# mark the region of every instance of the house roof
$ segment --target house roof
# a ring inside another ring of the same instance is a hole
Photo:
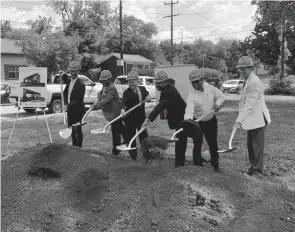
[[[1,39],[1,54],[23,54],[22,49],[22,48],[17,46],[16,43],[18,41],[13,40],[3,39]]]
[[[145,57],[139,55],[123,54],[123,58],[124,62],[136,63],[141,64],[150,64],[154,63],[154,62],[150,60],[145,58]],[[120,59],[120,54],[118,53],[110,53],[110,54],[105,56],[98,61],[96,62],[99,64],[103,63],[105,61],[111,57],[114,56],[119,59]]]

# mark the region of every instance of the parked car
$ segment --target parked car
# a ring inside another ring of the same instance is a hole
[[[219,78],[205,78],[207,83],[208,83],[219,89],[221,88],[221,82]]]
[[[48,108],[51,113],[61,113],[62,111],[61,91],[60,84],[60,77],[58,73],[54,78],[53,83],[48,83],[47,86],[46,100],[46,104]],[[102,84],[91,81],[87,76],[82,75],[78,75],[78,77],[84,84],[86,88],[84,98],[84,103],[87,104],[92,104],[97,100],[97,96],[98,92],[102,90]],[[23,107],[26,112],[33,112],[36,110],[31,108],[27,108]],[[63,79],[62,87],[65,88],[66,84],[69,80],[67,80]],[[14,92],[13,97],[17,99],[19,94],[15,93]]]
[[[236,93],[240,91],[241,90],[244,83],[244,80],[236,79],[232,79],[230,80],[229,80],[223,83],[221,89],[223,92]]]
[[[140,86],[144,86],[147,90],[152,99],[155,99],[156,97],[156,90],[153,77],[145,76],[139,76],[139,84]],[[116,78],[115,82],[114,82],[119,94],[119,97],[122,98],[123,96],[123,92],[129,87],[126,75],[121,75]]]
[[[10,103],[9,98],[11,91],[11,86],[8,84],[1,84],[1,104]]]

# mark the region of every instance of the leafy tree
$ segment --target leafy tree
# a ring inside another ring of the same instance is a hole
[[[7,39],[7,33],[11,32],[13,28],[12,27],[10,21],[6,20],[2,21],[1,19],[1,38],[5,39],[6,37]]]

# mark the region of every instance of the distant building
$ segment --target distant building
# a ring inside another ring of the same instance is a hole
[[[133,69],[144,70],[149,70],[155,66],[154,62],[144,57],[139,55],[123,54],[124,67],[123,74],[124,75],[125,75]],[[102,70],[110,70],[113,76],[113,78],[115,78],[120,75],[121,75],[121,66],[118,66],[117,62],[119,62],[120,58],[120,54],[118,53],[110,53],[110,54],[99,58],[96,62],[101,69]]]
[[[19,78],[19,67],[24,66],[26,66],[27,61],[27,57],[23,55],[22,49],[16,45],[16,41],[5,39],[1,39],[1,83],[5,82],[6,83],[13,83],[18,82]]]

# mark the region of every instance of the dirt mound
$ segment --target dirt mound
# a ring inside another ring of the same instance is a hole
[[[141,161],[131,162],[126,152],[126,159],[122,153],[117,158],[106,154],[98,155],[82,149],[65,146],[50,145],[46,147],[36,148],[2,162],[2,231],[90,231],[124,232],[177,231],[233,231],[237,232],[262,231],[274,232],[283,231],[291,231],[294,227],[295,197],[293,192],[272,181],[266,177],[259,179],[248,177],[233,171],[226,171],[222,174],[214,172],[208,163],[203,167],[195,167],[191,165],[175,169],[173,168],[173,160],[154,160],[151,165]],[[36,178],[26,175],[27,171],[33,165],[44,168],[51,168],[60,172],[61,177],[48,179]]]
[[[71,188],[75,191],[80,192],[86,191],[92,188],[106,185],[106,184],[108,177],[104,172],[94,168],[90,168],[90,169],[83,170],[83,171],[76,174],[73,178],[73,180],[71,184]]]

